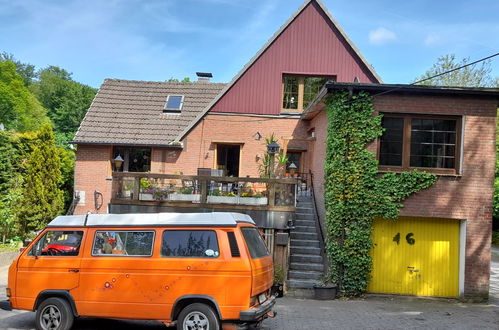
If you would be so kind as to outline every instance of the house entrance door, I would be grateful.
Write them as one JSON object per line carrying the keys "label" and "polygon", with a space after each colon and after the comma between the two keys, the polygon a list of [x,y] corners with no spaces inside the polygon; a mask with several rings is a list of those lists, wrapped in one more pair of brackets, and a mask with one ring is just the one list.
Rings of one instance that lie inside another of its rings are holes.
{"label": "house entrance door", "polygon": [[230,176],[239,177],[240,150],[240,145],[222,144],[217,144],[217,169],[225,170],[223,176]]}

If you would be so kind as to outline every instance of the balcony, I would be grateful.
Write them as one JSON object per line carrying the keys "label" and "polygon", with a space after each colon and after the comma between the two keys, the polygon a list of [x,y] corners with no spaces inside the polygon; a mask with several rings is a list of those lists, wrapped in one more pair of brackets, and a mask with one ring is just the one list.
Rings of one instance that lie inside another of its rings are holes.
{"label": "balcony", "polygon": [[[256,210],[265,211],[294,212],[296,204],[296,197],[300,180],[295,178],[275,179],[240,177],[205,176],[197,175],[184,175],[120,172],[112,172],[112,188],[111,209],[117,205],[141,206],[138,210],[144,211],[145,206],[150,207],[145,211],[156,212],[163,210],[183,208],[201,209],[234,211]],[[134,211],[129,206],[128,211]]]}

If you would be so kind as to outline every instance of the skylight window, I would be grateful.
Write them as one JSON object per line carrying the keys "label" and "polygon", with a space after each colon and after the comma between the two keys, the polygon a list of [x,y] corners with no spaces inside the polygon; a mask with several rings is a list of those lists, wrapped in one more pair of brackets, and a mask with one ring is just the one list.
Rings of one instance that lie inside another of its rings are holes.
{"label": "skylight window", "polygon": [[168,95],[164,109],[165,112],[176,112],[181,111],[183,103],[184,97],[183,95]]}

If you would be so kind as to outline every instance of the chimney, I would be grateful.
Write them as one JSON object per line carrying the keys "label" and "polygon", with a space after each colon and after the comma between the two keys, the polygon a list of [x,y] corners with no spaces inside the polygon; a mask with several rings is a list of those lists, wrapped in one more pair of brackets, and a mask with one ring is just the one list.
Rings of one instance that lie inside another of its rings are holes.
{"label": "chimney", "polygon": [[213,77],[212,73],[202,72],[196,72],[196,74],[198,78],[197,82],[202,83],[209,83],[211,78]]}

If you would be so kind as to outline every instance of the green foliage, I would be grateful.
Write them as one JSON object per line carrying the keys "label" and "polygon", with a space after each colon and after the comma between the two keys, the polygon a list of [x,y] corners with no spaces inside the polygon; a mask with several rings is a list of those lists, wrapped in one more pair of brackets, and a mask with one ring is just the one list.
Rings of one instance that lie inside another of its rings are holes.
{"label": "green foliage", "polygon": [[[499,77],[494,78],[491,74],[491,61],[488,60],[483,62],[457,70],[447,74],[426,81],[421,83],[423,85],[446,86],[477,87],[490,87],[495,86],[499,87]],[[470,58],[464,58],[460,61],[457,61],[454,54],[450,54],[439,57],[436,63],[423,75],[416,79],[416,81],[422,80],[462,66],[470,63]]]}
{"label": "green foliage", "polygon": [[60,188],[62,180],[60,155],[54,144],[54,139],[52,129],[49,124],[44,124],[41,129],[36,135],[36,142],[32,148],[32,151],[26,161],[25,170],[24,184],[22,188],[22,196],[17,208],[18,230],[21,237],[25,237],[31,231],[41,229],[51,220],[63,211],[63,192]]}
{"label": "green foliage", "polygon": [[327,280],[338,285],[341,293],[348,296],[362,294],[366,290],[371,270],[371,261],[370,253],[372,246],[371,236],[373,220],[377,217],[388,219],[396,219],[402,206],[400,202],[417,191],[430,187],[436,180],[436,176],[420,171],[401,173],[391,173],[380,175],[378,171],[378,164],[374,154],[366,149],[367,145],[382,134],[381,115],[374,115],[374,109],[370,96],[364,93],[353,95],[350,100],[348,93],[338,93],[327,101],[328,124],[327,139],[327,152],[325,166],[326,246],[330,264]]}
{"label": "green foliage", "polygon": [[267,145],[273,142],[278,143],[274,133],[272,133],[269,137],[265,139],[265,152],[260,164],[259,165],[258,170],[261,178],[275,178],[279,176],[283,176],[285,172],[285,169],[287,161],[287,156],[283,155],[282,150],[279,154],[273,155],[269,154],[267,150]]}
{"label": "green foliage", "polygon": [[79,83],[72,80],[70,73],[56,66],[51,66],[39,72],[37,81],[33,83],[31,89],[40,101],[43,106],[47,109],[49,117],[54,125],[55,131],[66,135],[65,140],[69,141],[78,128],[96,93],[96,90],[88,86]]}
{"label": "green foliage", "polygon": [[31,64],[23,63],[19,61],[11,54],[5,52],[1,52],[3,53],[0,53],[0,61],[4,61],[8,60],[14,63],[14,64],[16,68],[16,73],[20,76],[22,77],[25,86],[29,86],[36,77],[35,66]]}
{"label": "green foliage", "polygon": [[29,91],[20,75],[16,73],[16,67],[14,63],[9,60],[0,60],[0,123],[4,124],[6,128],[21,131],[37,130],[41,124],[48,121],[44,109],[33,95]]}

